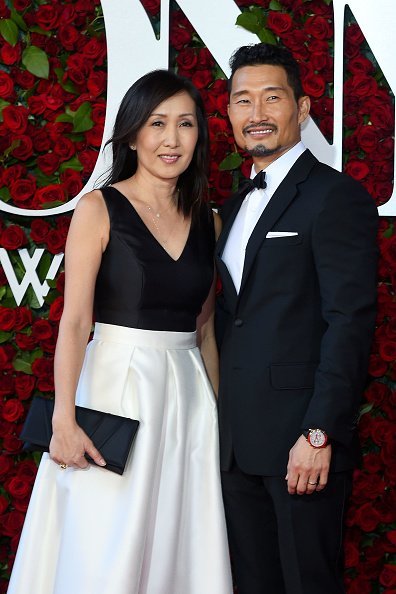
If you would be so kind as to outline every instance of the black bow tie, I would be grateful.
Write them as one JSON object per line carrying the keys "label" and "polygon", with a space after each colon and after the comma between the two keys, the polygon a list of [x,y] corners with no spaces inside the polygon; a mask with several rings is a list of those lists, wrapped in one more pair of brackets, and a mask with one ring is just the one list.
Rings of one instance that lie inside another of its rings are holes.
{"label": "black bow tie", "polygon": [[241,181],[239,188],[239,193],[246,196],[249,192],[255,189],[265,189],[267,186],[266,179],[265,181],[266,175],[265,171],[261,171],[252,179],[248,179],[246,178]]}

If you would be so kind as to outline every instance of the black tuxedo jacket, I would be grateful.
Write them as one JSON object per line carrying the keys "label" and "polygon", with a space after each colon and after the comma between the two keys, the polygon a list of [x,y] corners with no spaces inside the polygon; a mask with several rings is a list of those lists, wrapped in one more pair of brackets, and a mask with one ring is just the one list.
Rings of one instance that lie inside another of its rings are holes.
{"label": "black tuxedo jacket", "polygon": [[[271,199],[253,231],[247,246],[241,286],[239,295],[221,257],[229,232],[243,199],[237,195],[228,201],[222,210],[223,228],[216,249],[216,259],[223,287],[219,305],[220,347],[220,376],[219,409],[221,464],[223,471],[229,468],[234,454],[239,467],[247,473],[262,475],[285,475],[289,451],[304,429],[319,427],[327,431],[333,443],[332,470],[345,470],[353,466],[356,459],[356,443],[355,428],[358,410],[367,375],[367,365],[375,318],[377,250],[376,237],[378,218],[374,202],[362,186],[351,178],[321,163],[307,150],[298,159]],[[297,235],[274,238],[265,237],[269,231],[293,232]]]}

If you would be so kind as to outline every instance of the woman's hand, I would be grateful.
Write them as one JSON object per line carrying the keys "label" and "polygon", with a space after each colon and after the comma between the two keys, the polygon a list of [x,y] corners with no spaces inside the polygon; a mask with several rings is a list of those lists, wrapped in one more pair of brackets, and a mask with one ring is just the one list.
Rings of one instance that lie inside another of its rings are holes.
{"label": "woman's hand", "polygon": [[97,450],[92,441],[81,428],[77,423],[73,422],[59,427],[54,427],[53,435],[50,444],[50,456],[53,461],[60,465],[71,466],[82,469],[88,467],[88,462],[85,457],[85,452],[93,459],[95,463],[104,467],[106,463],[99,451]]}

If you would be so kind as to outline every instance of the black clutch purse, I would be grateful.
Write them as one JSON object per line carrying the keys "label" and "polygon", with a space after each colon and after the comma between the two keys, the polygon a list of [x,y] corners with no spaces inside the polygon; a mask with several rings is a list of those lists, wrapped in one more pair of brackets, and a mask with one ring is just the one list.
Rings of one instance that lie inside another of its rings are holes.
{"label": "black clutch purse", "polygon": [[[87,434],[101,453],[107,464],[103,468],[122,475],[124,471],[129,452],[137,432],[139,421],[83,407],[76,406],[76,420],[78,424]],[[33,451],[49,451],[49,446],[52,435],[52,418],[54,407],[54,401],[37,396],[32,401],[30,408],[19,438],[25,442],[23,449]],[[90,462],[95,463],[86,453],[85,458]]]}

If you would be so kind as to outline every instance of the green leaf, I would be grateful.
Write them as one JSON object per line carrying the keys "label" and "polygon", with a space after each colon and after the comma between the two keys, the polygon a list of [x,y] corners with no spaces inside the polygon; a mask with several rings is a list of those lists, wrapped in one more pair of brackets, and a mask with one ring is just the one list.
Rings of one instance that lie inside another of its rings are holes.
{"label": "green leaf", "polygon": [[75,113],[74,117],[74,121],[73,132],[83,132],[91,129],[94,124],[91,118],[92,107],[89,102],[83,102]]}
{"label": "green leaf", "polygon": [[0,343],[2,343],[6,342],[12,337],[13,333],[11,332],[0,331]]}
{"label": "green leaf", "polygon": [[283,10],[283,8],[279,1],[277,0],[271,0],[269,7],[270,10],[275,11],[279,11]]}
{"label": "green leaf", "polygon": [[11,104],[9,102],[4,100],[5,99],[0,98],[0,122],[3,122],[3,116],[2,114],[3,108]]}
{"label": "green leaf", "polygon": [[10,19],[0,19],[0,33],[2,36],[10,45],[15,46],[18,40],[18,28],[14,21]]}
{"label": "green leaf", "polygon": [[251,32],[258,34],[260,30],[260,23],[256,15],[251,12],[245,11],[238,16],[236,21],[236,25],[240,26]]}
{"label": "green leaf", "polygon": [[46,176],[41,170],[37,169],[35,172],[36,181],[39,188],[46,187],[46,186],[58,183],[59,180],[54,176]]}
{"label": "green leaf", "polygon": [[258,33],[258,37],[259,37],[261,42],[268,43],[268,44],[277,45],[277,39],[273,32],[266,28],[262,28]]}
{"label": "green leaf", "polygon": [[13,366],[15,370],[15,371],[19,371],[29,375],[32,375],[32,371],[31,364],[28,362],[20,358],[16,358],[13,362]]}
{"label": "green leaf", "polygon": [[35,46],[31,45],[25,49],[22,55],[22,62],[28,71],[40,78],[48,79],[49,73],[49,63],[48,58],[45,52],[41,49]]}
{"label": "green leaf", "polygon": [[63,81],[64,71],[62,68],[55,68],[54,70],[56,74],[58,79],[58,83],[60,84],[63,89],[70,93],[77,94],[77,89],[73,82],[69,79],[65,82]]}
{"label": "green leaf", "polygon": [[45,251],[42,256],[39,263],[37,270],[38,275],[41,282],[44,282],[52,261],[51,255],[49,252]]}
{"label": "green leaf", "polygon": [[391,223],[389,227],[382,233],[382,236],[387,239],[389,239],[392,237],[394,229],[394,225]]}
{"label": "green leaf", "polygon": [[372,404],[374,403],[366,403],[360,407],[359,414],[359,419],[365,414],[366,414],[372,410],[374,405]]}
{"label": "green leaf", "polygon": [[10,200],[11,196],[8,188],[7,187],[3,187],[1,188],[0,189],[0,199],[5,202],[7,202]]}
{"label": "green leaf", "polygon": [[60,165],[59,170],[62,174],[66,169],[71,169],[77,171],[82,171],[84,168],[79,159],[75,156],[69,160],[64,162]]}
{"label": "green leaf", "polygon": [[224,171],[226,171],[238,168],[242,164],[243,160],[241,156],[237,151],[226,156],[224,160],[219,164],[219,170]]}
{"label": "green leaf", "polygon": [[66,202],[57,200],[55,201],[44,203],[41,204],[42,209],[49,209],[58,206],[62,205]]}
{"label": "green leaf", "polygon": [[0,302],[6,294],[7,290],[6,286],[2,285],[4,286],[0,286]]}
{"label": "green leaf", "polygon": [[44,36],[50,37],[51,35],[51,31],[45,30],[36,25],[29,27],[29,31],[37,33],[41,35],[46,35]]}
{"label": "green leaf", "polygon": [[55,120],[56,122],[73,123],[73,117],[64,113],[65,114],[60,114]]}
{"label": "green leaf", "polygon": [[24,32],[28,31],[28,28],[24,20],[20,14],[15,9],[11,9],[11,18],[21,30],[26,31]]}
{"label": "green leaf", "polygon": [[55,279],[51,280],[52,279],[47,279],[47,281],[46,281],[48,285],[51,289],[55,289],[57,285],[57,281]]}

